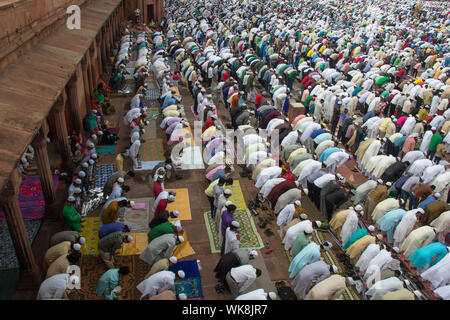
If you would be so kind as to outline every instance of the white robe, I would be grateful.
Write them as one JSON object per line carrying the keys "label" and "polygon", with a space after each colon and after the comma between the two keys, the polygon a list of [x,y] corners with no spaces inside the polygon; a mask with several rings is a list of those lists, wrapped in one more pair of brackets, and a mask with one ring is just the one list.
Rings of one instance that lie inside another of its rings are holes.
{"label": "white robe", "polygon": [[367,198],[368,194],[376,188],[377,184],[377,182],[373,180],[369,180],[357,187],[355,191],[355,195],[352,198],[353,203],[356,205],[366,198]]}
{"label": "white robe", "polygon": [[416,119],[413,117],[411,116],[407,118],[402,127],[400,131],[402,133],[407,136],[410,135],[416,123]]}
{"label": "white robe", "polygon": [[439,175],[445,172],[445,168],[443,165],[437,164],[439,165],[435,165],[428,167],[424,170],[422,175],[423,183],[428,185]]}
{"label": "white robe", "polygon": [[148,278],[139,283],[136,287],[142,294],[140,299],[142,300],[147,294],[150,298],[162,292],[167,290],[173,286],[175,281],[175,273],[168,271],[161,271],[152,275]]}
{"label": "white robe", "polygon": [[434,191],[437,192],[441,193],[448,185],[450,181],[450,170],[447,170],[446,172],[436,177],[432,183],[435,187]]}
{"label": "white robe", "polygon": [[366,295],[372,296],[370,300],[381,300],[382,297],[386,294],[393,291],[404,288],[403,287],[403,281],[402,281],[396,277],[391,277],[386,279],[378,281],[375,283],[367,290]]}
{"label": "white robe", "polygon": [[281,174],[282,170],[280,167],[276,166],[272,167],[266,168],[262,170],[257,178],[256,184],[254,185],[258,188],[261,188],[265,182],[269,180],[270,179],[277,177]]}
{"label": "white robe", "polygon": [[370,171],[371,174],[377,178],[381,178],[385,171],[390,165],[394,164],[397,160],[396,158],[390,155],[390,156],[383,158],[381,161],[377,162],[377,163],[374,169]]}
{"label": "white robe", "polygon": [[434,290],[434,293],[439,296],[443,299],[446,300],[450,300],[450,285],[446,285],[448,286],[443,286]]}
{"label": "white robe", "polygon": [[420,146],[420,152],[421,150],[424,154],[428,154],[428,149],[431,139],[433,135],[433,132],[430,130],[429,130],[425,132],[423,136],[421,145]]}
{"label": "white robe", "polygon": [[283,239],[282,243],[286,244],[284,245],[286,251],[290,250],[298,234],[302,233],[309,225],[312,229],[312,222],[309,220],[304,220],[292,226],[287,230],[286,234]]}
{"label": "white robe", "polygon": [[446,254],[444,258],[434,265],[422,273],[421,272],[421,277],[431,283],[431,288],[434,289],[445,285],[450,282],[450,254]]}
{"label": "white robe", "polygon": [[356,212],[352,210],[353,211],[350,211],[346,218],[346,219],[342,227],[340,235],[342,242],[342,244],[345,244],[351,236],[358,228],[358,220],[359,222],[358,216]]}
{"label": "white robe", "polygon": [[391,254],[390,252],[384,249],[383,249],[369,262],[368,267],[364,275],[364,281],[366,281],[366,283],[370,283],[372,278],[376,278],[376,275],[389,267],[393,259],[392,260]]}
{"label": "white robe", "polygon": [[380,251],[380,246],[377,244],[369,244],[362,254],[361,255],[357,262],[355,266],[358,267],[361,275],[365,274],[366,271],[369,265],[369,263]]}
{"label": "white robe", "polygon": [[225,239],[225,245],[224,254],[230,253],[231,252],[239,248],[239,239],[238,241],[236,232],[231,230],[229,226],[226,230]]}
{"label": "white robe", "polygon": [[424,153],[422,151],[418,150],[412,150],[414,151],[410,151],[405,154],[402,160],[402,162],[409,162],[411,165],[414,161],[418,160],[426,158],[425,157]]}
{"label": "white robe", "polygon": [[416,160],[409,168],[407,171],[408,173],[413,175],[416,176],[421,176],[427,167],[429,167],[433,166],[433,162],[431,160],[427,159],[419,159],[421,160]]}
{"label": "white robe", "polygon": [[247,293],[241,295],[235,298],[237,299],[234,300],[267,300],[267,298],[268,294],[261,288],[262,289],[257,289]]}
{"label": "white robe", "polygon": [[393,236],[394,244],[395,247],[401,248],[403,242],[407,235],[408,234],[412,231],[417,221],[417,217],[416,214],[418,210],[419,209],[412,209],[414,210],[407,211],[403,216],[401,220],[395,229]]}
{"label": "white robe", "polygon": [[273,188],[280,183],[286,180],[287,179],[281,178],[275,178],[268,180],[262,187],[259,192],[264,196],[262,197],[266,198]]}

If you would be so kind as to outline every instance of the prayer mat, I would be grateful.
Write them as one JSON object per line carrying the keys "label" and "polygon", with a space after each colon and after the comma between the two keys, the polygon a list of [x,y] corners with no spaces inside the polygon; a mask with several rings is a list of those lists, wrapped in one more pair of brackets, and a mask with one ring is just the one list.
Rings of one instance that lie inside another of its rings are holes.
{"label": "prayer mat", "polygon": [[166,189],[166,191],[172,191],[170,190],[176,191],[175,201],[170,203],[168,203],[166,210],[170,212],[175,210],[179,211],[179,217],[175,219],[169,217],[169,221],[173,221],[180,220],[184,221],[188,220],[192,220],[190,205],[189,196],[189,192],[187,188],[181,188],[179,189]]}
{"label": "prayer mat", "polygon": [[105,145],[97,148],[97,154],[103,155],[106,154],[110,154],[114,155],[115,153],[115,149],[116,145]]}
{"label": "prayer mat", "polygon": [[135,80],[133,79],[125,79],[123,82],[121,89],[122,93],[125,94],[132,94],[135,90]]}
{"label": "prayer mat", "polygon": [[184,240],[184,242],[180,244],[176,245],[172,255],[176,257],[179,260],[184,258],[195,254],[195,252],[192,247],[188,240],[186,232],[183,230],[180,235],[179,233],[178,235],[183,236]]}
{"label": "prayer mat", "polygon": [[[19,190],[18,200],[24,221],[33,220],[38,220],[43,218],[45,211],[45,201],[39,176],[29,176],[22,180]],[[53,175],[53,181],[55,192],[57,189],[59,184],[59,180],[57,175]],[[5,221],[5,216],[3,210],[0,209],[0,221]]]}
{"label": "prayer mat", "polygon": [[[7,223],[6,221],[0,221],[0,269],[11,269],[19,267],[19,262],[17,258],[16,253],[10,234]],[[41,219],[36,220],[30,220],[24,221],[29,241],[32,244],[40,228],[41,224]],[[2,287],[0,285],[0,292]]]}
{"label": "prayer mat", "polygon": [[196,146],[192,146],[194,147],[187,147],[183,149],[183,151],[181,163],[181,169],[184,170],[188,170],[205,169],[205,167],[200,147]]}
{"label": "prayer mat", "polygon": [[134,210],[131,208],[126,208],[124,215],[124,224],[129,226],[131,231],[135,233],[145,233],[150,230],[148,225],[151,220],[150,213],[154,202],[154,198],[142,198],[138,199],[129,199],[135,201],[135,203],[145,203],[147,206],[146,210]]}
{"label": "prayer mat", "polygon": [[225,189],[230,189],[232,193],[231,197],[228,199],[236,206],[239,211],[239,209],[243,210],[247,210],[247,206],[240,186],[239,180],[235,179],[232,186],[225,186]]}
{"label": "prayer mat", "polygon": [[98,245],[99,237],[98,232],[101,226],[100,217],[83,217],[83,221],[81,222],[82,228],[80,235],[86,239],[86,244],[81,247],[81,251],[82,255],[95,255],[95,256],[99,254],[98,249]]}
{"label": "prayer mat", "polygon": [[141,144],[139,152],[139,160],[144,161],[154,161],[158,160],[162,161],[165,159],[164,154],[163,140],[161,139],[155,139],[151,140],[147,140],[145,143]]}
{"label": "prayer mat", "polygon": [[147,233],[130,233],[126,235],[130,235],[133,237],[133,241],[129,243],[123,243],[121,248],[116,252],[117,256],[139,255],[144,251],[148,244],[148,240]]}
{"label": "prayer mat", "polygon": [[157,107],[147,107],[145,112],[147,116],[146,117],[147,120],[157,120],[160,116],[160,109]]}
{"label": "prayer mat", "polygon": [[174,86],[172,87],[171,88],[170,86],[169,91],[175,90],[176,91],[174,95],[172,96],[179,97],[181,96],[179,91],[178,87]]}
{"label": "prayer mat", "polygon": [[[158,124],[157,125],[157,121],[149,121],[149,123],[145,128],[145,133],[140,137],[145,141],[147,141],[154,140],[157,135],[157,133],[161,130]],[[141,140],[141,147],[142,145],[143,144]]]}
{"label": "prayer mat", "polygon": [[108,121],[108,124],[107,122],[106,126],[108,129],[119,128],[119,126],[120,126],[118,121]]}
{"label": "prayer mat", "polygon": [[108,129],[111,134],[113,134],[118,135],[120,130],[120,128],[118,127],[114,127],[116,128],[110,128]]}
{"label": "prayer mat", "polygon": [[96,166],[96,174],[95,172],[96,178],[93,187],[98,188],[103,188],[103,187],[107,181],[113,174],[115,170],[115,165],[113,164],[101,164],[103,165]]}
{"label": "prayer mat", "polygon": [[147,91],[145,97],[146,99],[151,100],[157,100],[159,99],[161,95],[160,94],[160,90],[158,89],[147,89]]}
{"label": "prayer mat", "polygon": [[176,281],[174,287],[171,289],[174,293],[179,294],[183,293],[187,295],[187,299],[197,300],[204,299],[203,295],[201,281],[200,273],[198,268],[198,264],[196,260],[192,260],[190,261],[180,261],[176,264],[171,266],[170,265],[168,270],[175,273],[182,269],[185,273],[185,278]]}
{"label": "prayer mat", "polygon": [[[265,246],[257,230],[252,217],[249,210],[237,209],[234,215],[235,220],[239,222],[240,226],[240,243],[239,247],[243,249],[260,249]],[[211,247],[211,253],[217,253],[221,251],[221,247],[219,243],[219,235],[215,225],[215,220],[211,216],[210,211],[204,213],[205,224],[207,229]]]}
{"label": "prayer mat", "polygon": [[194,135],[193,137],[192,131],[189,125],[188,127],[184,127],[182,130],[182,132],[184,139],[183,141],[189,143],[191,147],[195,145]]}

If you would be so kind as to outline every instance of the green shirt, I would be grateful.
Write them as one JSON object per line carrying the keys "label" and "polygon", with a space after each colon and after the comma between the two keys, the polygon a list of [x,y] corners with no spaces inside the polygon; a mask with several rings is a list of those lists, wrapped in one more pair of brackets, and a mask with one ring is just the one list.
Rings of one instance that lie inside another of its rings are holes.
{"label": "green shirt", "polygon": [[148,241],[150,242],[154,239],[165,234],[174,233],[175,229],[173,224],[170,222],[165,222],[151,229],[148,233]]}
{"label": "green shirt", "polygon": [[429,146],[429,151],[436,151],[437,147],[437,145],[441,143],[442,141],[442,137],[439,133],[435,133],[432,137]]}
{"label": "green shirt", "polygon": [[82,218],[82,216],[78,214],[77,210],[73,207],[75,206],[70,206],[66,204],[63,209],[63,216],[66,218],[69,228],[73,231],[81,232],[81,224],[80,222]]}
{"label": "green shirt", "polygon": [[292,258],[296,258],[295,257],[309,242],[308,238],[303,231],[302,233],[298,234],[295,240],[291,249],[291,254]]}

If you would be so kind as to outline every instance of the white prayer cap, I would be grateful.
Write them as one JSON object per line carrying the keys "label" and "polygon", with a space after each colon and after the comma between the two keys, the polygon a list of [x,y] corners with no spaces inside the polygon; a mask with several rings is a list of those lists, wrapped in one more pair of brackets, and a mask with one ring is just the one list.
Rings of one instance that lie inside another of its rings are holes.
{"label": "white prayer cap", "polygon": [[182,280],[185,276],[185,272],[183,270],[179,270],[177,273],[177,274]]}
{"label": "white prayer cap", "polygon": [[355,208],[356,211],[360,211],[364,209],[363,208],[362,206],[358,204]]}
{"label": "white prayer cap", "polygon": [[255,250],[248,250],[249,257],[250,256],[251,256],[255,258],[258,256],[258,252]]}
{"label": "white prayer cap", "polygon": [[376,236],[378,240],[381,240],[379,241],[383,240],[383,238],[382,234],[377,234]]}
{"label": "white prayer cap", "polygon": [[77,184],[81,184],[82,183],[81,179],[77,178],[77,180],[76,178],[74,182]]}
{"label": "white prayer cap", "polygon": [[232,193],[230,189],[225,189],[224,192],[225,195],[231,195]]}
{"label": "white prayer cap", "polygon": [[376,228],[372,225],[371,224],[368,228],[369,231],[373,232],[375,229]]}
{"label": "white prayer cap", "polygon": [[439,193],[435,193],[434,196],[436,198],[440,198],[441,196],[441,194]]}
{"label": "white prayer cap", "polygon": [[182,231],[182,227],[179,225],[178,225],[175,227],[177,232],[181,232]]}
{"label": "white prayer cap", "polygon": [[266,144],[267,147],[270,147],[271,145],[268,141]]}
{"label": "white prayer cap", "polygon": [[[302,203],[298,200],[297,200],[293,203],[297,206],[300,206],[301,204]],[[306,216],[306,218],[307,218],[307,217]]]}
{"label": "white prayer cap", "polygon": [[324,241],[326,242],[322,243],[322,245],[325,251],[327,251],[332,248],[332,244],[328,241]]}
{"label": "white prayer cap", "polygon": [[145,134],[145,129],[141,129],[142,133]]}
{"label": "white prayer cap", "polygon": [[359,122],[357,122],[353,123],[357,126],[359,125]]}
{"label": "white prayer cap", "polygon": [[92,139],[97,139],[97,135],[95,134],[93,134],[91,135]]}
{"label": "white prayer cap", "polygon": [[336,265],[333,265],[331,266],[334,273],[337,273],[338,271],[338,269]]}
{"label": "white prayer cap", "polygon": [[357,119],[357,116],[355,115],[353,115],[353,119]]}
{"label": "white prayer cap", "polygon": [[277,296],[275,292],[269,292],[268,295],[269,296],[271,300],[273,300],[277,298]]}
{"label": "white prayer cap", "polygon": [[117,182],[122,183],[124,183],[124,178],[120,177],[117,179]]}
{"label": "white prayer cap", "polygon": [[133,237],[129,235],[127,237],[127,242],[132,242],[133,241]]}
{"label": "white prayer cap", "polygon": [[307,225],[304,231],[306,234],[310,234],[314,231],[313,230],[312,226],[308,225],[308,227]]}
{"label": "white prayer cap", "polygon": [[82,192],[81,188],[74,188],[74,194],[77,194]]}
{"label": "white prayer cap", "polygon": [[217,119],[217,115],[215,114],[214,113],[211,117],[211,118],[216,119]]}
{"label": "white prayer cap", "polygon": [[431,130],[435,131],[436,129],[436,127],[432,127]]}
{"label": "white prayer cap", "polygon": [[79,276],[75,275],[71,275],[68,279],[68,282],[71,284],[76,286],[77,285],[80,283],[80,279]]}
{"label": "white prayer cap", "polygon": [[392,187],[392,182],[386,182],[386,186],[390,187],[391,185]]}
{"label": "white prayer cap", "polygon": [[225,206],[229,206],[233,204],[232,201],[227,201],[225,204]]}
{"label": "white prayer cap", "polygon": [[317,220],[318,221],[315,221],[317,227],[320,228],[322,224],[322,222]]}
{"label": "white prayer cap", "polygon": [[419,297],[419,299],[423,297],[422,293],[418,290],[414,290],[413,292],[418,299]]}
{"label": "white prayer cap", "polygon": [[73,196],[69,196],[67,200],[69,202],[75,202],[75,197]]}
{"label": "white prayer cap", "polygon": [[187,299],[187,295],[183,293],[182,293],[178,295],[180,300],[186,300]]}
{"label": "white prayer cap", "polygon": [[445,134],[445,132],[446,131],[442,130],[440,132]]}
{"label": "white prayer cap", "polygon": [[184,237],[182,236],[178,236],[178,239],[180,243],[183,243],[184,241]]}
{"label": "white prayer cap", "polygon": [[73,245],[73,249],[76,251],[80,251],[81,247],[82,246],[78,243],[76,243]]}
{"label": "white prayer cap", "polygon": [[176,210],[171,213],[176,217],[180,216],[179,215],[179,211]]}
{"label": "white prayer cap", "polygon": [[84,237],[80,237],[79,239],[79,243],[82,245],[86,243],[86,239]]}
{"label": "white prayer cap", "polygon": [[94,160],[90,159],[89,160],[89,164],[92,165],[94,164]]}
{"label": "white prayer cap", "polygon": [[173,167],[169,164],[168,163],[165,167],[167,170],[171,170],[172,168]]}
{"label": "white prayer cap", "polygon": [[404,199],[401,199],[400,202],[402,205],[406,202],[405,201]]}
{"label": "white prayer cap", "polygon": [[384,183],[383,180],[379,179],[376,181],[380,184],[383,184]]}
{"label": "white prayer cap", "polygon": [[239,222],[235,221],[234,220],[231,224],[233,227],[237,228],[241,227],[240,226]]}
{"label": "white prayer cap", "polygon": [[176,191],[174,190],[170,190],[169,192],[168,190],[169,195],[177,196],[176,195]]}
{"label": "white prayer cap", "polygon": [[387,138],[385,137],[381,140],[384,142],[388,141],[387,140]]}
{"label": "white prayer cap", "polygon": [[172,201],[171,202],[175,201],[175,197],[173,195],[169,195],[168,197],[168,201]]}
{"label": "white prayer cap", "polygon": [[103,135],[103,132],[102,131],[98,131],[97,134],[99,135]]}
{"label": "white prayer cap", "polygon": [[303,220],[305,220],[309,217],[304,213],[303,212],[300,216],[300,218]]}
{"label": "white prayer cap", "polygon": [[393,249],[396,253],[400,253],[400,249],[397,247],[393,247]]}
{"label": "white prayer cap", "polygon": [[92,149],[95,145],[91,142],[90,141],[87,145],[88,147],[92,147]]}
{"label": "white prayer cap", "polygon": [[423,214],[425,213],[425,210],[422,208],[418,208],[417,211]]}
{"label": "white prayer cap", "polygon": [[164,179],[164,176],[162,175],[158,175],[158,177],[156,178],[160,179]]}
{"label": "white prayer cap", "polygon": [[354,279],[351,277],[347,277],[347,279],[350,285],[354,285],[355,283]]}
{"label": "white prayer cap", "polygon": [[89,167],[89,164],[87,162],[83,162],[82,165],[82,167],[87,168]]}
{"label": "white prayer cap", "polygon": [[178,263],[177,262],[177,258],[174,256],[173,256],[169,258],[169,261],[174,264]]}
{"label": "white prayer cap", "polygon": [[130,201],[130,206],[132,209],[135,205],[135,202],[134,201]]}

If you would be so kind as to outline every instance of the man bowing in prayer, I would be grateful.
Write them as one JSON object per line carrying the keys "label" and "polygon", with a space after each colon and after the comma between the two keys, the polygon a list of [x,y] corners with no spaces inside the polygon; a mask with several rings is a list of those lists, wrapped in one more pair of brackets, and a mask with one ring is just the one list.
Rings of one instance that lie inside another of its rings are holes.
{"label": "man bowing in prayer", "polygon": [[120,276],[126,276],[131,272],[127,266],[123,266],[118,269],[110,269],[103,274],[100,278],[97,285],[96,292],[96,296],[105,296],[105,300],[112,300],[117,299],[116,293],[120,290],[114,290],[118,284]]}
{"label": "man bowing in prayer", "polygon": [[331,266],[320,260],[304,267],[297,275],[291,284],[295,286],[294,291],[302,296],[302,298],[305,298],[310,289],[313,282],[317,284],[329,277],[331,273],[337,273],[338,269],[335,265],[331,265]]}
{"label": "man bowing in prayer", "polygon": [[327,252],[332,246],[331,242],[325,241],[322,245],[318,245],[314,242],[309,243],[302,251],[298,253],[291,263],[288,271],[290,272],[290,278],[294,278],[306,265],[318,261],[320,257],[320,253],[321,249]]}

